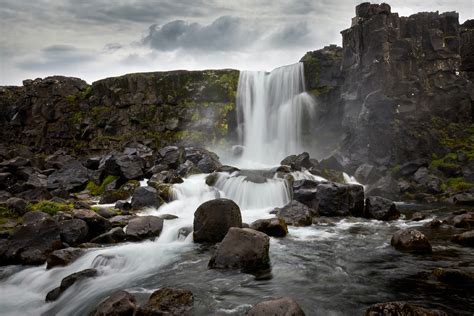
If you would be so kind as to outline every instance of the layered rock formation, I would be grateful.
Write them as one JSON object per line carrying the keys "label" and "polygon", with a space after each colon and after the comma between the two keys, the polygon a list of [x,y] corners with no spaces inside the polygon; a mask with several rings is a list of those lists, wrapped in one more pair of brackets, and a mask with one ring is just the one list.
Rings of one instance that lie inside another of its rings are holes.
{"label": "layered rock formation", "polygon": [[306,54],[303,58],[307,77],[307,89],[319,99],[319,119],[316,134],[327,137],[320,142],[329,150],[339,147],[342,153],[355,165],[365,162],[381,165],[392,165],[419,158],[431,158],[432,153],[443,155],[452,150],[445,144],[447,128],[450,123],[468,126],[473,120],[474,99],[472,82],[473,58],[473,24],[471,19],[460,26],[457,13],[420,13],[407,17],[399,17],[397,13],[392,13],[389,5],[362,3],[356,7],[356,15],[349,29],[342,31],[343,48],[332,46]]}

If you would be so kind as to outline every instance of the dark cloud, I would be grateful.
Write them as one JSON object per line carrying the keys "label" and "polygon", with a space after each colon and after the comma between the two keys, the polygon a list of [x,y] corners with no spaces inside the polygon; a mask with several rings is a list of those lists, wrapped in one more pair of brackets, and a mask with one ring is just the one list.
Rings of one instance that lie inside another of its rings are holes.
{"label": "dark cloud", "polygon": [[222,16],[206,26],[196,23],[190,23],[180,20],[173,21],[160,26],[155,24],[151,26],[148,31],[148,35],[142,40],[143,44],[148,45],[156,50],[167,51],[178,49],[209,50],[226,51],[249,46],[259,36],[260,31],[252,28],[240,18],[228,16]]}

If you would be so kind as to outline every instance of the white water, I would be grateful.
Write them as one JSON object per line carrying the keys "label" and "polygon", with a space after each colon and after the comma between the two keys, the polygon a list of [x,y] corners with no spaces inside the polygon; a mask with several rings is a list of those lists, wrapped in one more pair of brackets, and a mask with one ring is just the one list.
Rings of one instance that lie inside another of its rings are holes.
{"label": "white water", "polygon": [[315,109],[315,102],[311,96],[305,92],[304,79],[304,71],[302,62],[278,68],[269,73],[258,71],[241,71],[239,79],[237,101],[240,137],[244,148],[240,165],[252,168],[255,164],[276,165],[286,156],[304,151],[304,143],[302,137],[302,133],[305,120],[311,121],[314,117]]}

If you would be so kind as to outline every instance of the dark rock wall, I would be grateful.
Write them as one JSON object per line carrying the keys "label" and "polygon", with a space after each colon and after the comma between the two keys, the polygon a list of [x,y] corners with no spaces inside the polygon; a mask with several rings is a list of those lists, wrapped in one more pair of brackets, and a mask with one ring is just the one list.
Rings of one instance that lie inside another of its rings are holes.
{"label": "dark rock wall", "polygon": [[[468,124],[472,123],[472,85],[467,79],[472,72],[472,24],[468,21],[460,28],[457,13],[420,13],[407,17],[400,17],[386,4],[363,3],[356,7],[356,15],[350,28],[341,32],[343,37],[343,48],[329,47],[307,54],[302,60],[305,64],[309,91],[318,97],[320,111],[328,117],[321,117],[317,129],[336,131],[332,149],[339,149],[354,162],[371,162],[381,165],[394,164],[422,157],[430,157],[434,150],[443,150],[434,122],[441,120],[445,123]],[[339,52],[336,58],[328,58],[326,52]],[[323,89],[323,82],[328,82],[331,89]],[[333,66],[321,66],[332,61]],[[310,59],[313,55],[319,62]],[[339,135],[335,126],[340,126]]]}
{"label": "dark rock wall", "polygon": [[0,133],[3,145],[28,146],[38,151],[50,152],[62,148],[81,153],[92,151],[102,151],[122,146],[124,142],[139,141],[154,147],[160,147],[172,143],[192,144],[196,145],[221,141],[225,138],[232,137],[231,131],[235,130],[235,96],[238,80],[239,72],[235,70],[211,70],[209,71],[179,71],[131,74],[119,77],[103,79],[90,85],[79,79],[59,76],[25,81],[23,87],[0,87],[0,122],[2,126]]}

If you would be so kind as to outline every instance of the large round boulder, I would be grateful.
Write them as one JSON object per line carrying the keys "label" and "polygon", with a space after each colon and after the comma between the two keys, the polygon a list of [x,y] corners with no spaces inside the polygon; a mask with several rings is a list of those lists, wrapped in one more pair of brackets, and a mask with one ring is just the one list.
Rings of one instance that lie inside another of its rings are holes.
{"label": "large round boulder", "polygon": [[62,249],[53,251],[48,257],[47,260],[47,269],[49,269],[58,266],[65,266],[67,265],[81,256],[84,252],[84,250],[79,248],[65,248],[67,249]]}
{"label": "large round boulder", "polygon": [[409,228],[397,231],[392,237],[391,241],[391,245],[396,249],[400,251],[414,253],[432,253],[432,248],[430,243],[424,234],[415,229]]}
{"label": "large round boulder", "polygon": [[72,219],[68,220],[60,221],[59,225],[61,240],[71,246],[74,246],[86,241],[89,234],[89,229],[87,224],[84,220],[80,219]]}
{"label": "large round boulder", "polygon": [[89,316],[133,316],[138,306],[135,297],[131,294],[125,291],[119,291],[112,294],[111,296],[101,303],[99,305]]}
{"label": "large round boulder", "polygon": [[177,315],[188,316],[192,315],[193,304],[194,300],[193,294],[190,290],[182,289],[163,288],[153,292],[146,304],[138,309],[135,315],[136,316],[170,315]]}
{"label": "large round boulder", "polygon": [[270,242],[270,238],[264,233],[247,228],[241,228],[231,227],[223,240],[218,246],[216,251],[209,263],[209,268],[214,269],[239,269],[245,273],[252,273],[267,269],[270,267],[269,249]]}
{"label": "large round boulder", "polygon": [[193,229],[194,229],[193,236],[195,242],[219,242],[224,238],[231,227],[242,227],[242,220],[240,210],[237,204],[231,200],[227,199],[215,199],[206,202],[200,205],[194,214],[194,218]]}
{"label": "large round boulder", "polygon": [[139,216],[130,220],[127,225],[125,230],[126,238],[133,241],[139,241],[145,239],[152,238],[156,237],[160,235],[163,228],[163,219],[159,217],[153,216]]}
{"label": "large round boulder", "polygon": [[269,219],[261,219],[254,222],[250,224],[250,228],[255,230],[260,231],[270,236],[277,237],[283,237],[287,235],[288,231],[286,223],[283,218],[273,218]]}
{"label": "large round boulder", "polygon": [[248,311],[246,315],[251,316],[271,315],[274,316],[304,316],[305,314],[304,312],[294,299],[287,297],[283,298],[263,301],[253,306],[253,308]]}
{"label": "large round boulder", "polygon": [[376,196],[367,197],[365,205],[364,215],[363,217],[367,218],[371,218],[379,220],[394,220],[400,218],[400,213],[397,208],[394,202],[388,199],[382,197]]}

